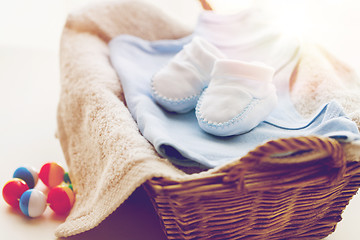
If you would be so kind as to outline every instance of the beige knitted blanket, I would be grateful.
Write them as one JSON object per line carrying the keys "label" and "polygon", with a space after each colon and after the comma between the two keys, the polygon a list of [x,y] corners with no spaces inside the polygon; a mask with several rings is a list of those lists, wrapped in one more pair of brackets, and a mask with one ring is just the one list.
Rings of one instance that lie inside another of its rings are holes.
{"label": "beige knitted blanket", "polygon": [[[76,193],[76,202],[70,214],[64,223],[59,226],[55,234],[59,237],[71,236],[88,230],[95,227],[121,205],[132,193],[136,188],[152,177],[163,176],[176,180],[196,178],[211,174],[215,169],[197,174],[188,175],[177,169],[165,159],[159,157],[150,143],[142,137],[126,106],[120,82],[109,60],[108,41],[120,34],[131,34],[148,40],[165,39],[176,39],[187,35],[191,32],[159,9],[140,2],[122,2],[101,3],[75,12],[69,15],[62,35],[60,52],[61,84],[61,93],[58,108],[58,135],[65,156]],[[360,82],[350,69],[320,48],[313,46],[304,47],[303,55],[292,76],[292,96],[298,110],[305,115],[309,115],[323,103],[335,98],[343,105],[347,114],[360,125]],[[348,156],[354,159],[360,155],[348,150]]]}

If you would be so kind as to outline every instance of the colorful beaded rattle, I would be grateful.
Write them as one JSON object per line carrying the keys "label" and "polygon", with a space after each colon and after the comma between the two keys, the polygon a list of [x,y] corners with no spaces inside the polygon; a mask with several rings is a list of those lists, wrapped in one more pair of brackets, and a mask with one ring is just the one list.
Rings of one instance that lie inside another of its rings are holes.
{"label": "colorful beaded rattle", "polygon": [[[16,169],[11,180],[6,183],[3,188],[2,193],[4,200],[12,207],[21,210],[24,215],[32,218],[41,216],[48,205],[57,214],[68,214],[74,204],[75,196],[68,173],[65,173],[64,169],[56,163],[53,162],[44,164],[41,168],[39,174],[32,167],[20,167]],[[34,189],[38,181],[39,177],[42,181],[50,190],[47,197],[40,190]]]}

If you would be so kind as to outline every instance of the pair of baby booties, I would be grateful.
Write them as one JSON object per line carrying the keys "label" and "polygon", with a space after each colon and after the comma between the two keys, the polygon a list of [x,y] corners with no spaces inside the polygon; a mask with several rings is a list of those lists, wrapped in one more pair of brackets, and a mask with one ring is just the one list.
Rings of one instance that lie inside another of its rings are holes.
{"label": "pair of baby booties", "polygon": [[267,117],[275,107],[277,103],[276,89],[272,82],[273,77],[275,70],[271,67],[259,62],[247,62],[236,60],[227,59],[219,49],[201,37],[194,37],[191,42],[184,46],[182,50],[176,54],[172,60],[164,67],[154,75],[151,81],[151,89],[153,97],[157,103],[170,112],[183,113],[189,112],[195,108],[196,118],[201,129],[213,135],[220,136],[230,136],[245,133],[249,131],[255,127]]}

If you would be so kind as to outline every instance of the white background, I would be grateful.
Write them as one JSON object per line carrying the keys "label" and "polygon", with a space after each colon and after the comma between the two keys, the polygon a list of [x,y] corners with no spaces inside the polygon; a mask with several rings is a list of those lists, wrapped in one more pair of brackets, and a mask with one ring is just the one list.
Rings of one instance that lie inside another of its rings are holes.
{"label": "white background", "polygon": [[[38,169],[46,162],[55,161],[65,165],[59,142],[55,137],[56,123],[56,110],[59,93],[59,69],[58,56],[60,36],[67,13],[96,0],[0,0],[0,164],[0,183],[1,187],[11,178],[14,170],[21,165],[30,165]],[[359,72],[360,68],[360,2],[355,0],[315,0],[311,1],[297,0],[284,1],[278,0],[269,1],[261,0],[214,0],[210,2],[218,12],[225,13],[235,12],[252,4],[262,5],[278,16],[286,30],[302,32],[306,36],[320,43]],[[137,190],[135,195],[106,220],[96,229],[71,239],[163,239],[156,217],[143,191]],[[54,239],[54,230],[65,218],[56,216],[48,209],[42,217],[35,219],[27,219],[7,206],[1,197],[0,204],[0,239]],[[332,240],[360,240],[360,198],[358,194],[349,204],[335,233],[326,238]],[[157,0],[152,2],[190,26],[193,26],[200,8],[196,0]]]}

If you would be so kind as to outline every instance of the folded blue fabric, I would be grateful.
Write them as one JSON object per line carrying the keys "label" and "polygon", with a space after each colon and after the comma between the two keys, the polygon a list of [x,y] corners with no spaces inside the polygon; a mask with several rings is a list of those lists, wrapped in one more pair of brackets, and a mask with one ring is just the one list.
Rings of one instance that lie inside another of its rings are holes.
{"label": "folded blue fabric", "polygon": [[217,137],[204,132],[199,126],[194,111],[183,114],[170,113],[156,104],[151,95],[150,82],[153,75],[158,71],[180,51],[185,44],[191,41],[193,35],[177,40],[164,40],[149,42],[133,36],[121,35],[112,40],[109,44],[111,61],[120,78],[128,107],[140,130],[144,137],[150,141],[161,155],[168,158],[176,164],[187,166],[199,166],[210,168],[224,164],[241,157],[260,144],[272,139],[297,136],[316,135],[328,136],[345,141],[351,141],[360,138],[359,132],[356,124],[346,117],[341,107],[337,102],[333,101],[323,106],[312,119],[304,119],[296,112],[286,94],[279,101],[279,105],[266,120],[249,132],[241,135],[228,137]]}

